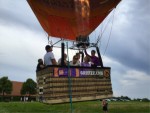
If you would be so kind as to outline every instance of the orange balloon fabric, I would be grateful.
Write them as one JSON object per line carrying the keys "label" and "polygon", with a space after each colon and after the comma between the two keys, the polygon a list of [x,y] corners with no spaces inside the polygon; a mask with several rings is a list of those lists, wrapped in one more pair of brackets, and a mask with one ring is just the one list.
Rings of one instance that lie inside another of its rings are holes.
{"label": "orange balloon fabric", "polygon": [[121,0],[27,0],[29,4],[36,16],[40,23],[43,28],[48,34],[50,36],[66,39],[72,40],[76,40],[76,37],[81,36],[88,36],[106,17],[112,10],[112,9],[116,7]]}

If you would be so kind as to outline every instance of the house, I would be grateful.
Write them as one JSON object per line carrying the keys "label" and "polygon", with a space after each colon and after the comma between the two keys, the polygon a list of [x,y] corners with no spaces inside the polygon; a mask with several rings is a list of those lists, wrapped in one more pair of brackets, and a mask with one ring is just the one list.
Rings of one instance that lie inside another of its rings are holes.
{"label": "house", "polygon": [[20,92],[23,84],[23,82],[13,81],[12,82],[12,91],[10,95],[14,97],[17,96],[21,96]]}
{"label": "house", "polygon": [[[9,100],[14,101],[23,101],[27,100],[27,99],[29,95],[21,95],[20,91],[21,93],[21,87],[22,89],[23,82],[13,81],[12,82],[12,90],[11,94],[4,94],[5,98],[5,99],[11,101]],[[32,100],[35,100],[36,99],[36,95],[32,95],[30,96]],[[2,93],[0,93],[0,97],[2,98]]]}

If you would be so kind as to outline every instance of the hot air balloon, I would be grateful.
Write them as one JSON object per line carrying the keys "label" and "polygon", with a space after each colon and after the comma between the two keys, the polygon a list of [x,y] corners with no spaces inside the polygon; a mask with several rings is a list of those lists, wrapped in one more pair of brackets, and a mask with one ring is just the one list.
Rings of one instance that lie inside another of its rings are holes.
{"label": "hot air balloon", "polygon": [[117,5],[120,1],[121,0],[28,0],[28,2],[44,30],[51,36],[61,38],[72,40],[76,40],[76,37],[81,36],[88,36],[104,19]]}
{"label": "hot air balloon", "polygon": [[[112,97],[113,93],[111,83],[110,71],[110,67],[104,67],[99,50],[96,44],[90,43],[88,37],[102,22],[113,9],[118,5],[121,0],[27,0],[29,4],[41,25],[48,35],[56,38],[60,38],[64,40],[75,41],[76,43],[72,48],[76,47],[76,48],[84,50],[86,46],[94,47],[95,45],[101,63],[100,67],[93,68],[91,67],[75,67],[67,66],[67,67],[62,64],[62,66],[50,66],[42,70],[37,72],[38,94],[39,97],[43,96],[45,103],[59,103],[70,102],[69,98],[71,98],[73,102],[78,101],[94,100],[99,99]],[[62,58],[63,60],[64,48],[64,43],[62,43]]]}

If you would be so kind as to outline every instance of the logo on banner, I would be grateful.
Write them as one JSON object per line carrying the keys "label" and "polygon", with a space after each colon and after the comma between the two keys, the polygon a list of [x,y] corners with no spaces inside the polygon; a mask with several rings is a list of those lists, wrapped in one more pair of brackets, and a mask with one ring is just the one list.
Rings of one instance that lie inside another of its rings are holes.
{"label": "logo on banner", "polygon": [[105,69],[104,72],[104,77],[106,77],[106,78],[110,76],[110,74],[109,70]]}

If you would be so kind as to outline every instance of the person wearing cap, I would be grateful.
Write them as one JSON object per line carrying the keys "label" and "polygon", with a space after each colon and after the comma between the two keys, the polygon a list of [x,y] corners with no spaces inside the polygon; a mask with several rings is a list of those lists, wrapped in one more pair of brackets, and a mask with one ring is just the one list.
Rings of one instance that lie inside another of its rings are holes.
{"label": "person wearing cap", "polygon": [[52,53],[53,49],[52,46],[48,45],[46,45],[45,49],[47,53],[44,55],[44,62],[45,66],[52,65],[57,65],[57,63],[55,59],[54,54]]}

